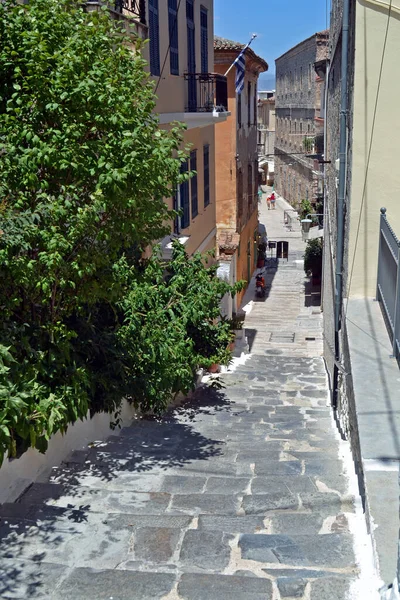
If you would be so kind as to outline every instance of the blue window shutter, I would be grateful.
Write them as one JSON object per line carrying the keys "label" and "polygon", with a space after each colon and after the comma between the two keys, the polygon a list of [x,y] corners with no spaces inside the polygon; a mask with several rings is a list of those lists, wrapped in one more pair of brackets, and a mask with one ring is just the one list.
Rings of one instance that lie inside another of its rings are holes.
{"label": "blue window shutter", "polygon": [[158,0],[149,0],[149,27],[150,49],[150,71],[152,75],[159,76],[160,74],[160,58],[159,35],[159,21]]}
{"label": "blue window shutter", "polygon": [[209,145],[205,145],[203,149],[203,158],[204,166],[203,164],[204,176],[204,208],[210,204],[210,185],[209,162]]}
{"label": "blue window shutter", "polygon": [[200,11],[201,33],[201,73],[208,73],[208,13],[207,9],[201,6]]}
{"label": "blue window shutter", "polygon": [[[178,203],[178,195],[179,191],[177,188],[173,197],[173,210],[177,212],[178,212],[179,208]],[[179,234],[180,229],[179,226],[179,215],[174,218],[173,226],[173,230],[175,234]]]}
{"label": "blue window shutter", "polygon": [[[192,219],[198,215],[198,182],[197,173],[190,179],[191,195]],[[197,171],[197,151],[195,150],[190,153],[190,171]]]}
{"label": "blue window shutter", "polygon": [[[187,180],[180,184],[180,194],[182,214],[181,217],[181,229],[184,229],[188,227],[190,223],[190,217],[189,194],[189,181]],[[188,161],[184,162],[181,167],[181,173],[188,173]]]}
{"label": "blue window shutter", "polygon": [[170,53],[170,73],[173,75],[179,75],[179,55],[178,32],[178,21],[177,4],[177,0],[168,0],[169,33]]}

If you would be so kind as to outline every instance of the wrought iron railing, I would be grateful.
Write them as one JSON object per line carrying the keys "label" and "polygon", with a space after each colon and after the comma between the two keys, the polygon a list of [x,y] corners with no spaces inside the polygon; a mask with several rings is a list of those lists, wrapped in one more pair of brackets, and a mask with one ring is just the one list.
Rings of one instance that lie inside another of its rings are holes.
{"label": "wrought iron railing", "polygon": [[227,78],[221,74],[199,73],[186,73],[184,77],[187,83],[187,93],[186,112],[213,112],[214,110],[218,112],[226,112],[228,108]]}
{"label": "wrought iron railing", "polygon": [[377,287],[376,299],[380,302],[381,307],[388,329],[393,348],[393,356],[400,362],[400,242],[390,225],[386,216],[386,209],[382,207],[380,221],[379,250],[378,266]]}
{"label": "wrought iron railing", "polygon": [[125,12],[130,15],[139,19],[142,24],[146,24],[146,5],[145,0],[115,0],[114,5],[115,11],[124,14]]}

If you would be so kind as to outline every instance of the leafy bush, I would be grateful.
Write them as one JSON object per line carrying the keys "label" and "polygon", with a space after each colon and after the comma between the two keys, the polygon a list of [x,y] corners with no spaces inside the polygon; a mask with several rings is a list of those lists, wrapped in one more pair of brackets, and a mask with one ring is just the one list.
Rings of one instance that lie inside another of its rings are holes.
{"label": "leafy bush", "polygon": [[105,410],[117,414],[124,395],[145,409],[161,410],[174,392],[191,388],[196,363],[226,359],[227,328],[218,318],[218,297],[230,289],[215,278],[215,267],[205,268],[199,256],[189,259],[180,247],[174,249],[174,259],[167,268],[157,257],[142,261],[144,248],[170,231],[170,223],[174,215],[163,201],[182,180],[180,169],[184,156],[181,127],[161,131],[153,111],[155,104],[153,87],[145,71],[139,43],[127,38],[105,10],[86,13],[74,0],[31,0],[24,6],[11,0],[0,2],[0,279],[0,462],[6,450],[14,457],[31,445],[43,452],[51,435],[90,413]]}
{"label": "leafy bush", "polygon": [[322,273],[322,259],[323,249],[322,242],[320,238],[316,238],[308,241],[307,244],[304,257],[304,269],[307,275],[315,277],[320,277]]}
{"label": "leafy bush", "polygon": [[301,201],[299,213],[300,213],[300,219],[305,219],[307,216],[313,212],[313,208],[311,202],[307,199],[306,199],[301,200]]}

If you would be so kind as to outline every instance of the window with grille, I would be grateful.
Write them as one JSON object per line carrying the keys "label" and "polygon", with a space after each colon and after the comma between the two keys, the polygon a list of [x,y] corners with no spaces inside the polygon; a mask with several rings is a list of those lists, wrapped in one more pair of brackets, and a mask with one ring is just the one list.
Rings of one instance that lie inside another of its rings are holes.
{"label": "window with grille", "polygon": [[158,0],[149,0],[149,27],[150,49],[150,71],[152,75],[159,76],[160,74],[160,54],[159,31],[159,19]]}
{"label": "window with grille", "polygon": [[170,58],[170,73],[173,75],[179,75],[179,55],[178,32],[178,21],[177,4],[177,0],[168,0],[168,8],[169,30]]}
{"label": "window with grille", "polygon": [[196,174],[193,175],[190,181],[191,197],[192,219],[198,215],[198,189],[197,166],[197,151],[195,150],[190,153],[190,171],[196,171]]}
{"label": "window with grille", "polygon": [[[186,180],[180,184],[180,200],[182,212],[181,219],[181,229],[184,229],[188,227],[190,223],[190,218],[189,195],[189,182],[190,181]],[[181,173],[188,173],[188,161],[185,161],[181,167]]]}
{"label": "window with grille", "polygon": [[209,161],[209,145],[205,145],[203,149],[203,162],[204,184],[204,208],[210,204],[210,184]]}
{"label": "window with grille", "polygon": [[208,73],[208,12],[205,7],[201,6],[200,9],[200,14],[201,36],[201,73]]}

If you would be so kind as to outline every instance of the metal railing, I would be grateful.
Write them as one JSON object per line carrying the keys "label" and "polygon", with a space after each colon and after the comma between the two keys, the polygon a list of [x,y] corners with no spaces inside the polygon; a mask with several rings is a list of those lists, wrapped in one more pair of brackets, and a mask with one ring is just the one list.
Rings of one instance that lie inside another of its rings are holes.
{"label": "metal railing", "polygon": [[211,73],[186,73],[184,77],[187,83],[187,96],[186,111],[189,112],[220,112],[226,112],[228,109],[228,101],[227,78],[223,75]]}
{"label": "metal railing", "polygon": [[390,225],[386,216],[386,209],[382,207],[380,219],[379,249],[376,299],[380,302],[381,309],[388,327],[389,334],[393,348],[393,356],[400,362],[400,242]]}
{"label": "metal railing", "polygon": [[[288,209],[284,211],[284,223],[288,228],[290,232],[294,231],[294,225],[298,223],[299,219],[298,217],[298,213],[296,209]],[[291,214],[288,213],[293,213]]]}
{"label": "metal railing", "polygon": [[114,5],[115,11],[121,14],[127,13],[132,16],[138,18],[142,24],[146,24],[146,5],[145,0],[115,0]]}

